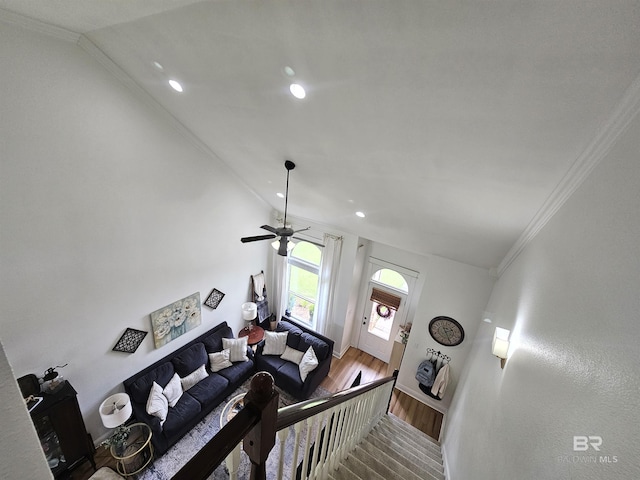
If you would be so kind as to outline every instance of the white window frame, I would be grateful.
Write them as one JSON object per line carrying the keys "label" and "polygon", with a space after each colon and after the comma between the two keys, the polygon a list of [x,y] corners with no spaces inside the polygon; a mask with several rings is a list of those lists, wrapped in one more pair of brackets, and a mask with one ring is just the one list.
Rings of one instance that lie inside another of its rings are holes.
{"label": "white window frame", "polygon": [[[314,329],[316,322],[316,312],[318,305],[319,297],[321,286],[321,278],[320,276],[322,264],[323,253],[322,249],[319,249],[321,255],[320,264],[316,265],[309,262],[293,256],[292,253],[287,256],[287,273],[286,277],[287,281],[286,290],[287,307],[286,314],[291,318],[301,323],[309,325]],[[293,291],[292,292],[290,282],[291,276],[291,266],[295,266],[316,275],[318,279],[318,286],[315,298],[310,298]],[[310,321],[295,316],[289,310],[288,300],[291,295],[293,295],[303,299],[308,302],[313,303],[314,307],[314,314]],[[305,242],[305,240],[300,240],[300,242]]]}

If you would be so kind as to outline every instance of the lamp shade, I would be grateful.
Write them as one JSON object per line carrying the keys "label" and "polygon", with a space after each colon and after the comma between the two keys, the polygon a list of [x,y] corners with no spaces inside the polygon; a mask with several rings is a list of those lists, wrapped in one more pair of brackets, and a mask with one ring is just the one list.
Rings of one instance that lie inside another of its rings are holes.
{"label": "lamp shade", "polygon": [[115,428],[123,424],[128,420],[132,413],[132,407],[129,396],[125,393],[118,393],[109,397],[102,402],[99,408],[100,417],[104,426],[108,428]]}
{"label": "lamp shade", "polygon": [[243,303],[241,307],[243,320],[248,321],[255,319],[257,315],[257,304],[253,302],[247,302]]}
{"label": "lamp shade", "polygon": [[500,358],[506,359],[509,347],[509,342],[508,340],[510,332],[509,330],[498,327],[496,327],[492,343],[492,354]]}

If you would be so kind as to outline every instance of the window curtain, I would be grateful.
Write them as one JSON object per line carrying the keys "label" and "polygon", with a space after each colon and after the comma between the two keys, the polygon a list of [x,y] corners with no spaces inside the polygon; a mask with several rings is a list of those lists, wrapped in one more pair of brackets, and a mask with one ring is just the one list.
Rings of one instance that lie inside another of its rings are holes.
{"label": "window curtain", "polygon": [[341,253],[342,241],[342,237],[338,237],[330,234],[325,234],[323,239],[324,247],[322,255],[322,261],[320,271],[318,304],[316,306],[315,320],[316,324],[315,330],[322,335],[327,335],[330,322],[329,321],[333,313],[334,293]]}
{"label": "window curtain", "polygon": [[276,316],[276,320],[280,320],[285,314],[288,298],[287,292],[288,278],[287,257],[278,255],[276,250],[272,249],[274,268],[274,279],[273,283],[274,287],[273,298],[274,305],[272,311]]}

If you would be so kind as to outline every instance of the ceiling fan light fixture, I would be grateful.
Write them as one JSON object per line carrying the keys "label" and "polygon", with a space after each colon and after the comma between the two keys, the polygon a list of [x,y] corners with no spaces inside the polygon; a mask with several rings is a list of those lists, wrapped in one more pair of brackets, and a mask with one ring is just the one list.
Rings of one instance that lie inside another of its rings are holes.
{"label": "ceiling fan light fixture", "polygon": [[[271,245],[275,250],[279,250],[280,244],[280,239],[277,239],[271,243]],[[287,252],[289,252],[294,248],[296,244],[290,240],[287,243]]]}

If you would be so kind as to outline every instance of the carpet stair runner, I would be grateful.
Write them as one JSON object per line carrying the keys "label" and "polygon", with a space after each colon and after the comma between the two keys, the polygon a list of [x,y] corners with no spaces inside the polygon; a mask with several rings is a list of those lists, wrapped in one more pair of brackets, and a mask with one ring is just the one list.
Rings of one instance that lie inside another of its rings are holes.
{"label": "carpet stair runner", "polygon": [[445,480],[441,451],[439,443],[416,428],[390,414],[384,417],[376,426],[329,476],[330,480],[388,480],[398,478],[405,480]]}

